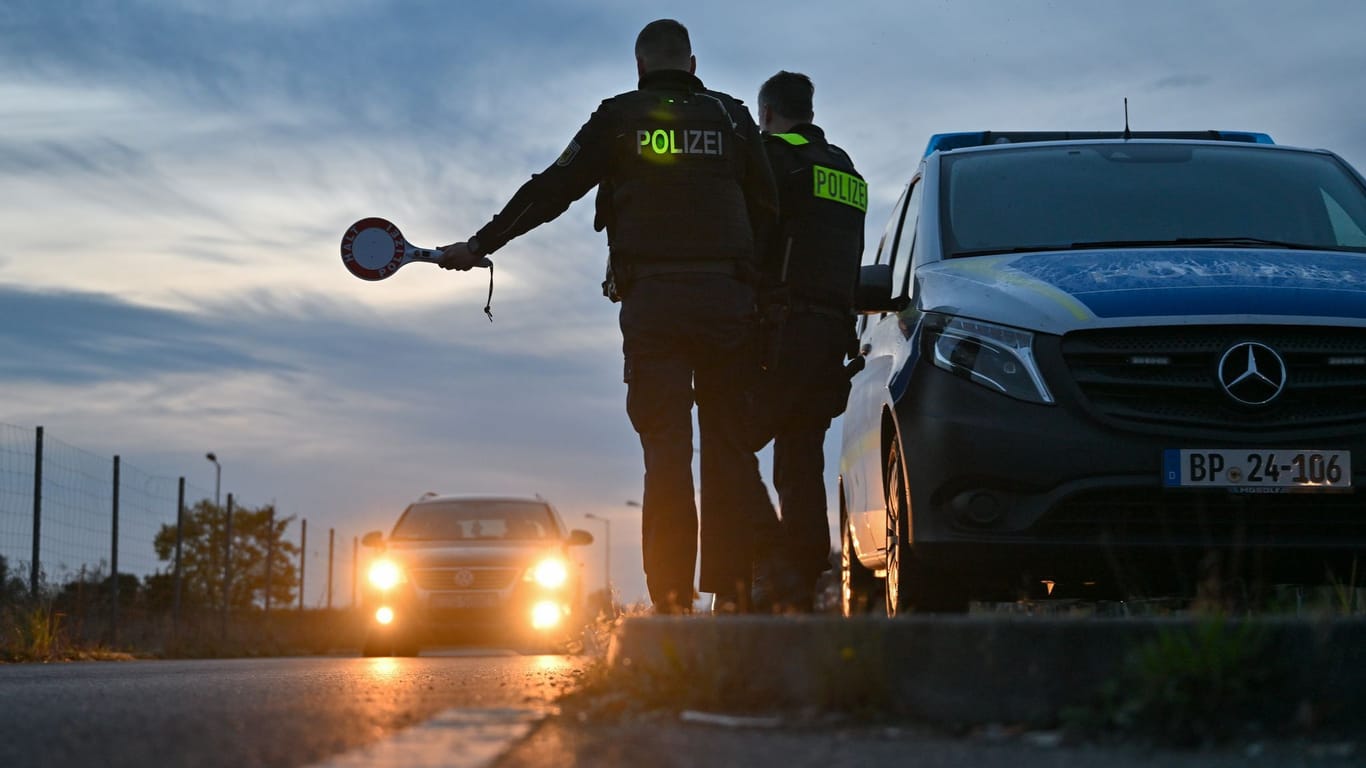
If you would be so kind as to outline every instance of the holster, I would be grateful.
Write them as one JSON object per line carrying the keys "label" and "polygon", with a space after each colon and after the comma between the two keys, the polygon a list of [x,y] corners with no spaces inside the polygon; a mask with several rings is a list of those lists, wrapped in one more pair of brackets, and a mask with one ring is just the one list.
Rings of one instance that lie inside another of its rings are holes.
{"label": "holster", "polygon": [[790,307],[785,303],[764,303],[759,314],[759,339],[761,368],[765,371],[771,371],[777,368],[782,350],[783,335],[790,312]]}

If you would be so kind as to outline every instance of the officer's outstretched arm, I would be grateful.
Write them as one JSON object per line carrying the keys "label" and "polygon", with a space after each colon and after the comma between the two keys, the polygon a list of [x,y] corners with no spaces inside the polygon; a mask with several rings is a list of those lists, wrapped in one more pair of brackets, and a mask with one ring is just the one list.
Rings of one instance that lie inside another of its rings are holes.
{"label": "officer's outstretched arm", "polygon": [[482,254],[492,253],[512,239],[556,218],[578,199],[599,183],[604,174],[607,162],[607,119],[601,107],[588,120],[556,161],[522,185],[502,211],[475,234]]}

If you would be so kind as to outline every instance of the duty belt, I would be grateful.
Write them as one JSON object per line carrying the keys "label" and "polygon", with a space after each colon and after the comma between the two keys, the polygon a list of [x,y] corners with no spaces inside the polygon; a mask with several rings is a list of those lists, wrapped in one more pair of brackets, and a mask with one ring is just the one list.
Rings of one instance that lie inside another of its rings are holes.
{"label": "duty belt", "polygon": [[709,273],[736,276],[738,273],[736,260],[729,260],[651,262],[634,264],[629,267],[631,280],[665,274],[696,273]]}

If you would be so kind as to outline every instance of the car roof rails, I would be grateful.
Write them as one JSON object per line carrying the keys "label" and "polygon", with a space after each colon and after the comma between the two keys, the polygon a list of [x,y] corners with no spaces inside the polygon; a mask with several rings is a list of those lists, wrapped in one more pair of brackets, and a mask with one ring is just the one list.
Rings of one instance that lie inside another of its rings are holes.
{"label": "car roof rails", "polygon": [[927,156],[933,152],[998,144],[1097,139],[1156,139],[1226,141],[1262,144],[1275,144],[1269,134],[1257,132],[1208,130],[1191,131],[1132,131],[1128,132],[1122,131],[988,131],[941,133],[932,135],[923,154]]}

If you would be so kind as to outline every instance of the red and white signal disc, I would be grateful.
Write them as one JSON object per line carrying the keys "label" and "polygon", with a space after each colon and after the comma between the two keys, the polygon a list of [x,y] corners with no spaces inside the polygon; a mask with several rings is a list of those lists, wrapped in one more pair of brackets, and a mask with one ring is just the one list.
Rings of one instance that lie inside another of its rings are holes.
{"label": "red and white signal disc", "polygon": [[397,227],[386,219],[371,217],[355,222],[344,234],[341,245],[341,254],[344,265],[355,277],[372,281],[381,280],[393,274],[403,263],[406,245],[406,241]]}

